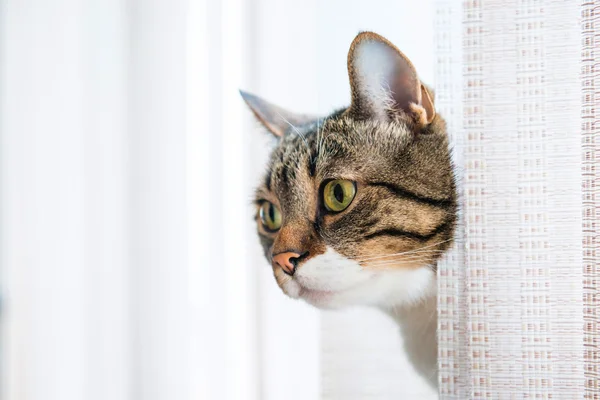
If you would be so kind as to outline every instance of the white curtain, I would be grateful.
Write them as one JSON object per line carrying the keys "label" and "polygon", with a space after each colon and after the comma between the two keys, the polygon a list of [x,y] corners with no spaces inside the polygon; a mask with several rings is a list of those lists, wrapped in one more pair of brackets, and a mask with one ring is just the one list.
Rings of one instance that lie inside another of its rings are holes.
{"label": "white curtain", "polygon": [[598,123],[597,70],[598,2],[506,0],[470,1],[436,1],[436,94],[441,112],[448,116],[462,191],[462,223],[457,244],[439,271],[439,338],[440,396],[445,399],[485,398],[502,399],[524,398],[599,399],[599,358],[597,226],[596,180]]}
{"label": "white curtain", "polygon": [[188,398],[188,334],[187,247],[185,205],[186,179],[185,149],[186,1],[86,1],[2,1],[1,92],[2,229],[3,359],[2,399],[143,399]]}
{"label": "white curtain", "polygon": [[[256,40],[274,40],[258,30],[268,19],[288,9],[273,2],[182,0],[127,0],[87,1],[5,0],[0,2],[0,276],[2,300],[0,358],[0,398],[9,400],[154,399],[303,399],[319,397],[318,315],[314,309],[287,300],[276,287],[257,243],[250,204],[252,189],[266,157],[266,135],[256,129],[238,94],[238,87],[263,91],[256,72],[268,64],[268,57],[258,63]],[[290,41],[299,39],[299,30],[288,35]],[[310,103],[310,91],[298,102]],[[299,380],[297,370],[305,371]]]}
{"label": "white curtain", "polygon": [[268,154],[270,139],[250,116],[236,90],[243,87],[293,110],[325,114],[349,101],[345,61],[349,43],[359,30],[372,29],[390,37],[412,57],[428,80],[432,79],[431,48],[409,40],[410,32],[419,28],[425,42],[432,43],[432,27],[419,27],[412,15],[431,20],[431,3],[336,1],[229,0],[218,2],[203,0],[85,0],[4,0],[0,2],[0,276],[2,300],[0,358],[0,397],[7,400],[154,399],[247,399],[386,398],[394,392],[421,398],[433,394],[414,374],[406,360],[394,324],[373,309],[323,314],[305,304],[286,298],[276,286],[255,236],[249,201]]}

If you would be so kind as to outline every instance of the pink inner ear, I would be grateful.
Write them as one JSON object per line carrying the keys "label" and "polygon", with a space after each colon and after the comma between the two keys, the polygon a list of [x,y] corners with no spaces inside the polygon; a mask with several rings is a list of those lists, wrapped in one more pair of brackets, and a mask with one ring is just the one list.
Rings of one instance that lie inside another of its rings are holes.
{"label": "pink inner ear", "polygon": [[[395,83],[392,87],[392,93],[393,99],[399,109],[406,111],[410,110],[410,104],[412,103],[420,105],[422,99],[419,80],[411,64],[407,65],[402,58],[401,56],[397,66],[399,67],[396,72]],[[406,62],[410,63],[411,62],[406,59]]]}
{"label": "pink inner ear", "polygon": [[421,103],[427,114],[427,123],[431,123],[435,117],[436,114],[434,105],[433,100],[430,94],[423,84],[421,84]]}

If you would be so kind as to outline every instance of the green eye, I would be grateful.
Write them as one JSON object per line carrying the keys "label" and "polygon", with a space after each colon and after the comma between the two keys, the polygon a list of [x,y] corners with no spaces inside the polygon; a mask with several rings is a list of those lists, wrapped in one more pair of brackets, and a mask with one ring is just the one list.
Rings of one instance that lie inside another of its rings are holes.
{"label": "green eye", "polygon": [[356,193],[356,188],[354,182],[347,180],[332,180],[325,185],[323,192],[323,199],[326,209],[333,212],[338,212],[342,211],[348,207],[354,198]]}
{"label": "green eye", "polygon": [[267,201],[266,201],[261,205],[259,213],[261,221],[266,230],[271,231],[277,231],[281,227],[282,219],[281,213],[277,207],[273,204]]}

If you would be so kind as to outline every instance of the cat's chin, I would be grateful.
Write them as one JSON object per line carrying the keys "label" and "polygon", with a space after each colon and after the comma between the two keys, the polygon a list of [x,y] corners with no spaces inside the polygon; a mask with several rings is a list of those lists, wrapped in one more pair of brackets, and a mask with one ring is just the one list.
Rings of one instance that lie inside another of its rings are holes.
{"label": "cat's chin", "polygon": [[335,302],[335,298],[339,293],[335,291],[327,290],[315,290],[304,287],[295,280],[289,280],[282,288],[285,294],[294,299],[301,299],[318,308],[322,308],[326,309],[337,308],[331,304]]}
{"label": "cat's chin", "polygon": [[[372,306],[379,307],[384,309],[407,306],[420,303],[424,299],[435,295],[435,278],[427,269],[422,270],[402,271],[393,274],[387,273],[373,276],[361,283],[349,288],[337,290],[320,290],[305,287],[296,280],[290,280],[284,285],[283,290],[290,298],[300,299],[317,308],[330,310],[358,306]],[[412,286],[407,288],[406,281],[407,276],[411,275]]]}
{"label": "cat's chin", "polygon": [[299,298],[311,305],[323,309],[336,309],[358,305],[367,305],[365,299],[361,298],[360,293],[360,287],[355,287],[339,290],[317,290],[305,287],[299,284],[298,285],[297,298]]}
{"label": "cat's chin", "polygon": [[301,288],[300,291],[299,297],[308,303],[318,308],[329,309],[336,308],[340,308],[335,306],[335,298],[338,293],[331,291],[321,291]]}

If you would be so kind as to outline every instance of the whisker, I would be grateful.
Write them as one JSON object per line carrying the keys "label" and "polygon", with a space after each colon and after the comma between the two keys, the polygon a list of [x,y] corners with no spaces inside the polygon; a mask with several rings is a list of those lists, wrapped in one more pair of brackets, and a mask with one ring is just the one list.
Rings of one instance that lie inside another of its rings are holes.
{"label": "whisker", "polygon": [[390,255],[385,255],[378,257],[374,258],[370,258],[363,260],[355,260],[361,262],[368,262],[385,261],[393,259],[400,259],[406,257],[419,256],[423,256],[427,255],[430,256],[442,254],[445,251],[441,250],[424,250],[424,251],[408,253],[402,253]]}
{"label": "whisker", "polygon": [[291,123],[284,117],[279,113],[277,113],[284,121],[285,122],[300,136],[304,142],[308,150],[309,147],[308,143],[304,134],[303,134]]}
{"label": "whisker", "polygon": [[415,254],[404,256],[397,256],[394,258],[390,258],[378,260],[371,260],[360,262],[370,265],[376,265],[380,263],[395,262],[405,260],[425,259],[429,259],[433,256],[435,256],[439,253],[435,252],[433,253]]}
{"label": "whisker", "polygon": [[395,265],[395,264],[399,265],[405,263],[403,262],[425,261],[430,262],[432,261],[430,257],[428,256],[418,256],[420,257],[414,256],[416,257],[406,258],[401,258],[393,260],[387,260],[378,262],[373,264],[370,264],[364,265],[370,268],[376,268],[382,266],[391,265]]}
{"label": "whisker", "polygon": [[[396,270],[400,268],[412,268],[416,267],[412,264],[409,264],[405,262],[393,262],[395,263],[391,263],[374,266],[365,266],[370,270],[377,271],[392,270]],[[426,266],[429,262],[423,261],[421,266]]]}
{"label": "whisker", "polygon": [[[380,269],[383,267],[414,267],[414,262],[423,262],[423,265],[429,264],[431,260],[422,260],[417,259],[413,260],[406,260],[402,261],[398,260],[393,262],[385,263],[374,265],[366,265],[365,267],[369,268],[370,269]],[[410,261],[410,265],[408,264]]]}
{"label": "whisker", "polygon": [[[398,263],[390,263],[389,265],[377,266],[369,266],[369,269],[373,271],[381,272],[390,271],[398,271],[398,269],[403,268],[414,268],[414,266],[410,265],[405,265]],[[424,267],[435,273],[438,271],[432,267],[434,266],[428,263],[425,263],[420,267]]]}
{"label": "whisker", "polygon": [[404,268],[410,268],[412,267],[402,265],[399,265],[390,267],[375,268],[371,269],[371,271],[376,272],[387,272],[392,271],[390,272],[395,272]]}
{"label": "whisker", "polygon": [[[326,121],[324,121],[324,123],[322,127],[321,126],[320,144],[319,143],[320,149],[320,153],[324,152],[323,151],[323,148],[325,140],[326,140],[326,136],[324,130],[324,126]],[[328,154],[330,153],[325,153]]]}
{"label": "whisker", "polygon": [[320,138],[320,123],[318,119],[317,120],[317,151],[319,155],[321,153]]}
{"label": "whisker", "polygon": [[311,162],[315,167],[316,169],[316,160],[319,155],[321,155],[320,138],[319,140],[320,130],[320,124],[318,119],[317,118],[317,123],[316,142],[316,151],[313,158],[312,157]]}
{"label": "whisker", "polygon": [[[380,256],[369,257],[367,258],[355,260],[355,261],[360,262],[369,260],[395,256],[400,255],[409,254],[417,252],[419,252],[424,249],[430,248],[435,246],[454,240],[452,239],[442,241],[438,242],[432,244],[408,251]],[[437,250],[441,252],[444,250]]]}
{"label": "whisker", "polygon": [[430,250],[419,249],[417,250],[413,250],[404,252],[389,254],[385,254],[380,256],[376,256],[368,257],[363,259],[355,260],[360,262],[364,261],[377,260],[405,255],[421,254],[434,253],[442,253],[445,251],[443,250],[432,249]]}

